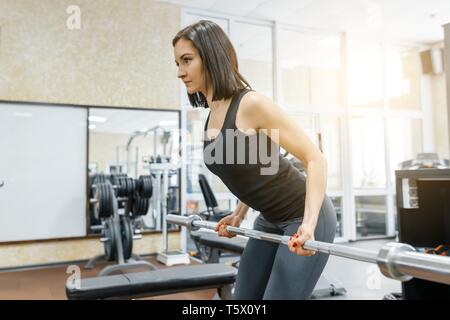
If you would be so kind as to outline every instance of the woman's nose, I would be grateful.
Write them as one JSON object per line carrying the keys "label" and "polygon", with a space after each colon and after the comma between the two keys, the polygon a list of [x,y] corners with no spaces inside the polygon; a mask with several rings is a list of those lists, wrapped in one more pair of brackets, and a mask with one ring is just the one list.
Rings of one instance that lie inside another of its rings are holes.
{"label": "woman's nose", "polygon": [[183,78],[186,76],[186,73],[183,69],[179,68],[178,71],[178,78],[182,79]]}

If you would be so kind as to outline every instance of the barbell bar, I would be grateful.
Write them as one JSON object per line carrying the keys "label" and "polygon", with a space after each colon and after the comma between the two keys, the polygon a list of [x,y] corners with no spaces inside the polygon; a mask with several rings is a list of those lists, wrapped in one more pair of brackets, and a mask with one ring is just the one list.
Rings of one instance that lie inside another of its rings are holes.
{"label": "barbell bar", "polygon": [[[304,249],[315,251],[360,261],[377,264],[383,275],[396,280],[405,281],[411,280],[413,277],[425,280],[442,283],[450,285],[450,257],[439,256],[421,253],[417,252],[414,247],[407,244],[394,242],[386,244],[378,251],[350,247],[348,246],[312,240],[307,240],[303,246]],[[166,218],[166,222],[187,227],[190,230],[197,230],[203,228],[214,230],[217,224],[216,222],[203,221],[198,215],[183,216],[170,214]],[[287,245],[290,237],[282,235],[267,233],[256,230],[230,226],[226,226],[227,231],[251,238]]]}
{"label": "barbell bar", "polygon": [[[130,198],[128,197],[116,197],[116,200],[119,201],[126,201]],[[98,202],[100,200],[93,198],[90,199],[90,204],[94,204]]]}

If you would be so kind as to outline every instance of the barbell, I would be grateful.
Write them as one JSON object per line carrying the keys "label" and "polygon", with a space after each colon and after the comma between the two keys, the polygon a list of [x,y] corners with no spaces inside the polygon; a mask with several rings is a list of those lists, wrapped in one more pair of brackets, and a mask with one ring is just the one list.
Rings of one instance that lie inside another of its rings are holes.
{"label": "barbell", "polygon": [[[416,251],[415,248],[408,244],[392,242],[385,245],[378,251],[350,247],[348,246],[312,240],[307,240],[302,247],[305,249],[324,253],[360,261],[377,264],[383,275],[396,280],[405,281],[411,280],[413,277],[446,284],[450,286],[450,257],[439,256],[421,253]],[[255,230],[230,226],[226,226],[227,231],[251,238],[287,245],[290,237],[288,236],[268,233]],[[190,230],[197,230],[203,228],[214,230],[217,224],[214,222],[204,221],[197,215],[184,216],[169,214],[166,219],[167,222],[187,227]]]}

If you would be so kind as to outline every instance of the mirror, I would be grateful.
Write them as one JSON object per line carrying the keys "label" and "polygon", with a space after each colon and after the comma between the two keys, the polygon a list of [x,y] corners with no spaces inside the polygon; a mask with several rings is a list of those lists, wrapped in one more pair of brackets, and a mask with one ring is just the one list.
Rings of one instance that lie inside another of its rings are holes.
{"label": "mirror", "polygon": [[[180,207],[181,156],[180,139],[180,112],[172,110],[146,110],[107,108],[89,108],[89,122],[88,185],[90,197],[88,202],[90,227],[87,234],[97,234],[101,232],[94,227],[101,224],[102,218],[92,199],[96,197],[96,183],[110,181],[118,202],[118,213],[132,217],[134,227],[142,231],[162,231],[162,198],[167,197],[167,213],[179,213]],[[167,184],[164,184],[164,169],[168,172]],[[144,192],[140,191],[147,187],[145,199],[139,198]],[[176,230],[177,226],[169,226]]]}

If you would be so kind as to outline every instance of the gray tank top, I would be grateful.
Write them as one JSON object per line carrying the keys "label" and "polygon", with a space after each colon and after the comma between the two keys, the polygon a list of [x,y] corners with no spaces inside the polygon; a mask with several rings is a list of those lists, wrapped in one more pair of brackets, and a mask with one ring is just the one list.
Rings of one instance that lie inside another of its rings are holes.
{"label": "gray tank top", "polygon": [[219,177],[232,193],[241,201],[253,209],[258,211],[270,222],[279,222],[301,217],[304,213],[306,189],[306,178],[295,168],[291,162],[280,154],[279,145],[270,139],[263,130],[253,134],[247,134],[238,129],[235,124],[237,111],[242,97],[251,90],[245,89],[233,97],[225,117],[224,123],[217,137],[209,141],[206,132],[208,127],[209,115],[205,124],[204,133],[204,142],[203,151],[205,164],[209,170]]}

